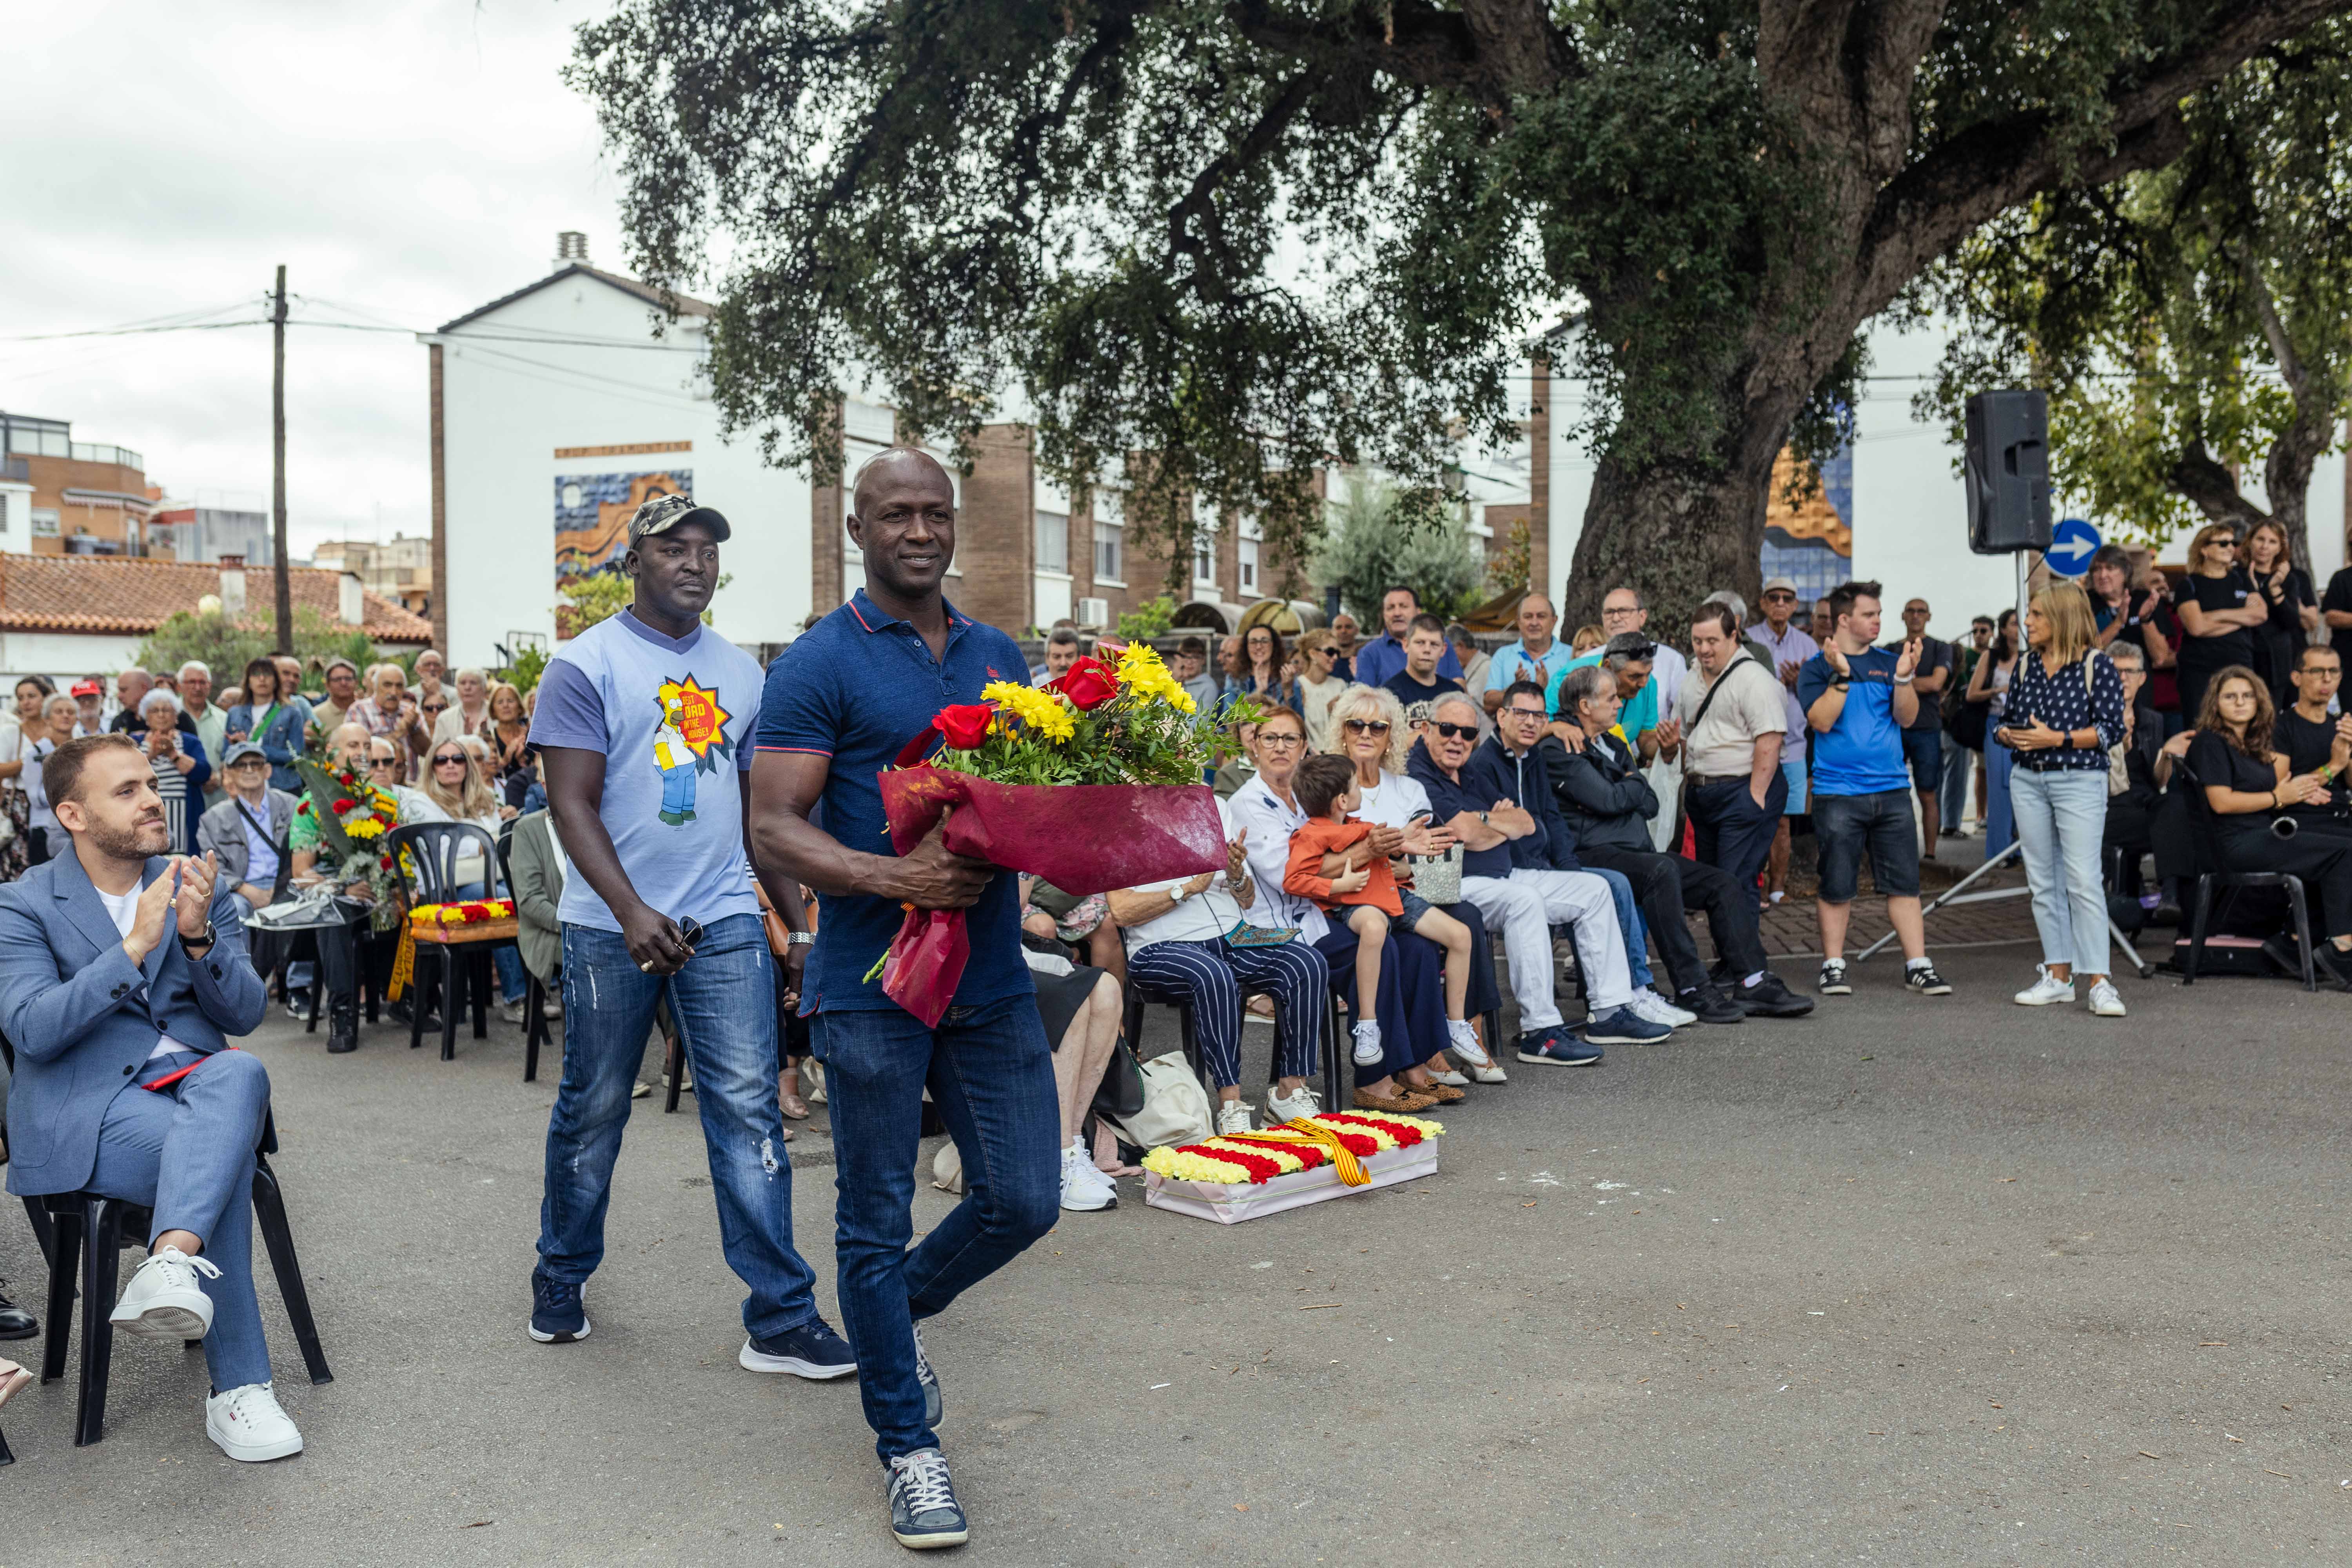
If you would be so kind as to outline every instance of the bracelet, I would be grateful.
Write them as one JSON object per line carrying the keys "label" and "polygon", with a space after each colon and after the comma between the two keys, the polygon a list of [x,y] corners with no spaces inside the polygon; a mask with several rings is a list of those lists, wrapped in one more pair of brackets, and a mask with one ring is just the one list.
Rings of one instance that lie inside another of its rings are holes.
{"label": "bracelet", "polygon": [[787,931],[786,942],[787,946],[813,945],[816,940],[814,931]]}

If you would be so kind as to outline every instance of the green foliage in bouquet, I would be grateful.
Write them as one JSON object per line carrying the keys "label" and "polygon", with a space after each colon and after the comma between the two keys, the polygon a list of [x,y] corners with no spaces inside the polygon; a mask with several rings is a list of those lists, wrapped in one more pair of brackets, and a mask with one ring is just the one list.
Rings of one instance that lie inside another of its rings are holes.
{"label": "green foliage in bouquet", "polygon": [[1007,784],[1194,785],[1237,749],[1238,725],[1261,720],[1264,709],[1252,699],[1240,698],[1215,715],[1202,713],[1150,646],[1139,643],[1125,650],[1117,667],[1085,658],[1048,689],[996,681],[983,689],[984,702],[945,708],[934,721],[947,742],[931,764]]}

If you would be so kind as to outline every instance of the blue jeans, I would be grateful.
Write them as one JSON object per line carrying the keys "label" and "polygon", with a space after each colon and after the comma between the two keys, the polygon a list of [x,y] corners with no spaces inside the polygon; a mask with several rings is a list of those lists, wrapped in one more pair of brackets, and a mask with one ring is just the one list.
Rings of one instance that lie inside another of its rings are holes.
{"label": "blue jeans", "polygon": [[[148,1242],[168,1230],[186,1230],[199,1238],[203,1256],[221,1270],[219,1279],[198,1278],[214,1306],[213,1323],[203,1342],[213,1387],[219,1392],[272,1379],[251,1270],[252,1194],[257,1143],[269,1100],[268,1077],[258,1057],[230,1049],[206,1059],[190,1051],[148,1060],[109,1104],[100,1122],[99,1147],[89,1190],[152,1207]],[[196,1069],[168,1089],[150,1091],[143,1085],[195,1062]]]}
{"label": "blue jeans", "polygon": [[[933,1030],[900,1009],[819,1012],[810,1018],[812,1052],[823,1064],[837,1163],[837,1294],[846,1333],[858,1360],[861,1400],[882,1460],[938,1445],[924,1419],[924,1398],[916,1376],[912,1322],[935,1315],[1050,1230],[1058,1217],[1060,1115],[1050,1050],[1034,997],[1024,994],[969,1007],[951,1006]],[[961,1155],[966,1189],[962,1201],[910,1251],[911,1205],[925,1087]]]}
{"label": "blue jeans", "polygon": [[2045,963],[2072,965],[2075,973],[2108,973],[2109,938],[2102,857],[2107,802],[2106,771],[2013,769],[2010,777],[2010,795]]}
{"label": "blue jeans", "polygon": [[630,1110],[634,1079],[665,991],[689,1061],[729,1264],[751,1289],[741,1313],[748,1334],[774,1338],[815,1318],[812,1272],[792,1243],[791,1176],[777,1098],[777,1034],[771,962],[759,916],[729,916],[708,926],[697,952],[677,973],[662,978],[641,972],[618,933],[567,922],[563,927],[564,1047],[562,1079],[548,1131],[538,1272],[553,1280],[583,1285],[601,1262],[611,1179]]}
{"label": "blue jeans", "polygon": [[1984,751],[1986,764],[1986,799],[1983,804],[1986,825],[1985,858],[1990,860],[2011,844],[2016,838],[2011,796],[2012,752],[1989,732]]}
{"label": "blue jeans", "polygon": [[1960,746],[1948,737],[1943,773],[1938,788],[1939,816],[1944,830],[1962,828],[1970,780],[1977,756],[1975,752]]}
{"label": "blue jeans", "polygon": [[663,785],[660,811],[663,816],[673,817],[691,817],[694,814],[696,793],[696,768],[690,763],[661,770]]}
{"label": "blue jeans", "polygon": [[1647,963],[1647,931],[1630,880],[1620,872],[1585,864],[1580,869],[1601,879],[1609,886],[1624,942],[1631,984],[1637,988],[1650,988],[1654,977]]}

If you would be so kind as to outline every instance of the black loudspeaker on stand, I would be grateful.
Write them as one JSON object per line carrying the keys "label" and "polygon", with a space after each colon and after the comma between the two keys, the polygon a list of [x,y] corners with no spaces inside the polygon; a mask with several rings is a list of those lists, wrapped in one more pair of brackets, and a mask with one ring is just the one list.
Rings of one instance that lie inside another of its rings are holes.
{"label": "black loudspeaker on stand", "polygon": [[1984,392],[1969,398],[1966,405],[1965,478],[1971,551],[1982,554],[2010,553],[2024,550],[2046,552],[2052,541],[2047,396],[2040,389]]}

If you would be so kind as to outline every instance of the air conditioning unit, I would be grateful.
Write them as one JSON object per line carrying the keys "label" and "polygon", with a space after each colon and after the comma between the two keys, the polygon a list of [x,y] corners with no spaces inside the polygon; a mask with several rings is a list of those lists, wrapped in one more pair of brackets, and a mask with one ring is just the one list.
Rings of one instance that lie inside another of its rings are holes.
{"label": "air conditioning unit", "polygon": [[1081,597],[1076,601],[1075,619],[1083,626],[1099,628],[1108,624],[1110,619],[1108,601],[1099,597]]}

